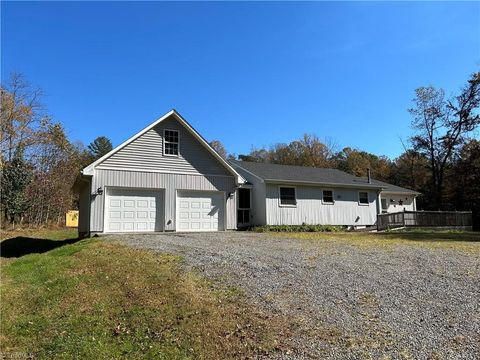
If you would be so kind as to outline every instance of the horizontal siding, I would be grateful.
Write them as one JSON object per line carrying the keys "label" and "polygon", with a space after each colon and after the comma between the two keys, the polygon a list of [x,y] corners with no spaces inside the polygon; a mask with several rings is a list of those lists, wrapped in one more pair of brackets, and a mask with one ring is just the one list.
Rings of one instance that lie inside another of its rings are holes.
{"label": "horizontal siding", "polygon": [[[196,174],[231,175],[225,167],[173,116],[166,119],[126,146],[97,166],[97,168],[102,168],[149,170],[168,172],[176,172]],[[163,135],[164,129],[178,130],[180,135],[179,146],[179,157],[163,156]]]}
{"label": "horizontal siding", "polygon": [[[95,189],[107,187],[119,187],[153,189],[165,189],[165,230],[175,230],[175,203],[177,190],[193,190],[224,191],[226,195],[230,192],[235,193],[236,187],[235,178],[232,176],[211,176],[176,174],[155,173],[132,171],[106,170],[96,169],[93,178],[92,188]],[[105,195],[100,195],[93,198],[92,205],[91,228],[91,232],[103,232],[104,226],[104,203]],[[227,229],[236,229],[236,193],[233,199],[227,199],[225,208]]]}
{"label": "horizontal siding", "polygon": [[373,191],[369,191],[369,205],[358,205],[358,191],[354,189],[333,188],[334,192],[335,203],[332,205],[322,204],[322,188],[318,187],[296,186],[297,207],[283,207],[279,206],[279,193],[277,184],[266,184],[266,208],[267,224],[272,225],[299,225],[303,223],[310,224],[335,225],[374,225],[376,221],[377,194]]}

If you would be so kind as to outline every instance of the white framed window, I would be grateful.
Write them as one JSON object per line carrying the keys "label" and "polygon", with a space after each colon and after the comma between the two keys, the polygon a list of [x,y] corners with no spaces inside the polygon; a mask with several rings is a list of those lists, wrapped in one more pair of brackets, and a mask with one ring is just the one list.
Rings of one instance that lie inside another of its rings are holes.
{"label": "white framed window", "polygon": [[165,128],[164,133],[163,152],[165,156],[178,156],[179,154],[179,142],[180,140],[179,135],[179,131],[177,130],[172,130],[166,129]]}
{"label": "white framed window", "polygon": [[279,189],[279,205],[281,206],[292,207],[296,207],[297,203],[296,198],[296,187],[280,186]]}
{"label": "white framed window", "polygon": [[359,199],[358,201],[360,205],[369,205],[369,199],[368,192],[364,191],[361,191],[357,194],[359,195]]}
{"label": "white framed window", "polygon": [[323,190],[322,191],[322,203],[325,204],[330,205],[334,204],[334,194],[333,190],[329,189],[325,189]]}

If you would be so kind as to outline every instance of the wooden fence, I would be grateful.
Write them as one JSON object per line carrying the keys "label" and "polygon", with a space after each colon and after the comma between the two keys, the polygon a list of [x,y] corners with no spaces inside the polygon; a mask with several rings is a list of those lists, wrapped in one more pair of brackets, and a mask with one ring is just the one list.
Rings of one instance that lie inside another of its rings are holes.
{"label": "wooden fence", "polygon": [[377,231],[405,227],[441,227],[464,228],[472,228],[472,212],[464,211],[406,211],[402,212],[383,214],[377,215]]}

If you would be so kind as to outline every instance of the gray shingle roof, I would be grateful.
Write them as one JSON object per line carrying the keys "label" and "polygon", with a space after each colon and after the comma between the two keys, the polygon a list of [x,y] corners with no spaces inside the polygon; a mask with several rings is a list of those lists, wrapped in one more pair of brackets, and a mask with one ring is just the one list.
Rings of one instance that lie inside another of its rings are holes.
{"label": "gray shingle roof", "polygon": [[336,169],[307,167],[275,164],[240,161],[230,161],[233,166],[242,168],[262,179],[265,181],[278,182],[310,183],[358,187],[364,187],[400,193],[416,193],[415,191],[403,188],[373,179],[369,185],[367,178],[357,177],[342,171]]}
{"label": "gray shingle roof", "polygon": [[398,186],[384,182],[374,179],[372,179],[372,184],[376,184],[377,185],[382,186],[384,192],[400,193],[411,194],[420,194],[419,192],[409,189]]}

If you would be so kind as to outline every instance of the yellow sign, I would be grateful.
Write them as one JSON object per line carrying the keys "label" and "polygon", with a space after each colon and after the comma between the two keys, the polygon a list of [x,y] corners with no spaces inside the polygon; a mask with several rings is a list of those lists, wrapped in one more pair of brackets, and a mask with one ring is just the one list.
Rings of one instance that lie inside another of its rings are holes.
{"label": "yellow sign", "polygon": [[78,227],[78,225],[79,211],[75,210],[71,210],[66,213],[66,226],[69,227]]}

